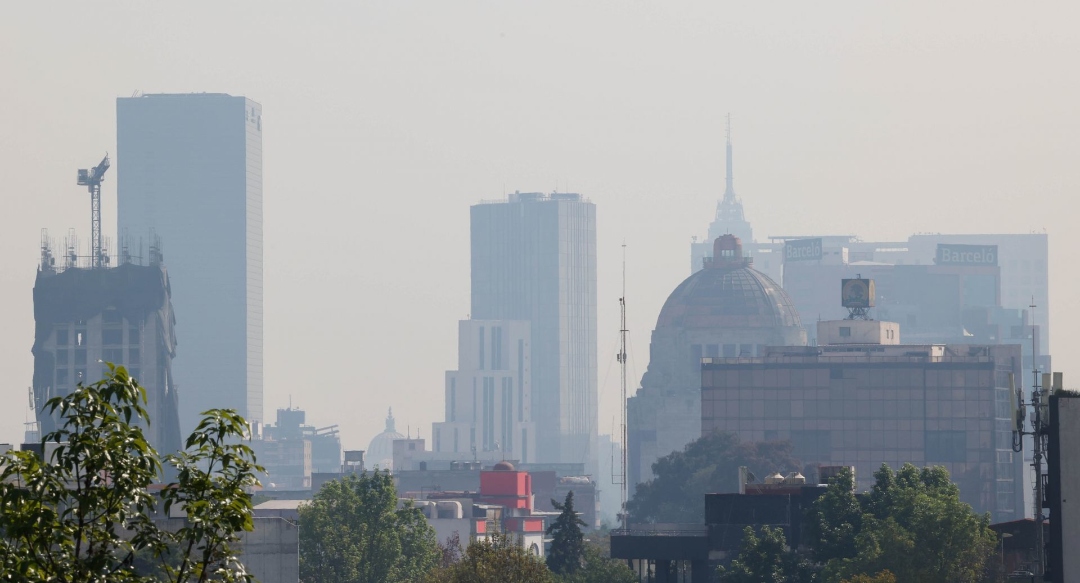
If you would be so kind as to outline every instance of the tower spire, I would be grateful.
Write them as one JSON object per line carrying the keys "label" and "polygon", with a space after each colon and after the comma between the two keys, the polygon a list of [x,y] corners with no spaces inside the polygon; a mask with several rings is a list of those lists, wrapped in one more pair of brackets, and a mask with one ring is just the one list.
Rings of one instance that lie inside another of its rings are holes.
{"label": "tower spire", "polygon": [[726,141],[726,187],[724,197],[724,201],[733,201],[735,197],[735,193],[733,185],[733,170],[732,153],[730,112],[727,116]]}

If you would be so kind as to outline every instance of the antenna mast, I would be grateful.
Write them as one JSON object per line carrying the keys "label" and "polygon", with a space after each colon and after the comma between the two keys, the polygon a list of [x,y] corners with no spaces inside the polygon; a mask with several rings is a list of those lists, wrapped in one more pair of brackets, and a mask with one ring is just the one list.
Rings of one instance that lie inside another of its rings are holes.
{"label": "antenna mast", "polygon": [[622,454],[621,474],[620,478],[621,492],[620,509],[623,529],[628,529],[628,513],[626,508],[628,495],[627,466],[627,368],[627,361],[626,342],[628,330],[626,320],[626,244],[623,242],[622,249],[623,253],[622,272],[622,295],[619,300],[620,306],[620,351],[617,358],[620,364],[621,378],[621,398],[620,405],[622,421],[621,428]]}
{"label": "antenna mast", "polygon": [[[1016,427],[1013,433],[1013,450],[1020,453],[1023,448],[1023,437],[1030,434],[1033,439],[1033,458],[1032,465],[1035,476],[1034,516],[1037,559],[1035,576],[1044,576],[1046,566],[1045,543],[1043,529],[1044,520],[1043,509],[1045,490],[1043,475],[1043,459],[1046,454],[1049,419],[1045,413],[1044,392],[1049,390],[1051,383],[1046,377],[1050,377],[1050,373],[1044,374],[1044,382],[1040,384],[1038,365],[1036,361],[1036,341],[1035,306],[1033,297],[1030,307],[1032,322],[1032,367],[1033,383],[1030,401],[1025,402],[1022,389],[1017,391]],[[1027,409],[1028,404],[1033,410],[1028,420]],[[1025,429],[1025,421],[1030,421],[1030,430]]]}

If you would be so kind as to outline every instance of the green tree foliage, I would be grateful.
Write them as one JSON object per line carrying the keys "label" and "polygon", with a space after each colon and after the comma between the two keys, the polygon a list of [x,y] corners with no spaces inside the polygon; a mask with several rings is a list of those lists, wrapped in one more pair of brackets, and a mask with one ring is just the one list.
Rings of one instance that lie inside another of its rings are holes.
{"label": "green tree foliage", "polygon": [[581,567],[581,563],[584,552],[584,538],[581,529],[586,523],[580,519],[574,509],[573,500],[573,491],[569,491],[563,503],[552,500],[552,504],[561,513],[547,529],[546,534],[553,536],[546,562],[549,569],[556,574],[561,575],[573,574]]}
{"label": "green tree foliage", "polygon": [[508,535],[493,533],[489,539],[471,543],[466,550],[463,559],[445,569],[438,569],[429,573],[425,581],[431,583],[556,583],[556,579],[542,561],[528,553],[515,539]]}
{"label": "green tree foliage", "polygon": [[562,576],[560,580],[566,583],[638,583],[638,576],[622,561],[609,558],[600,546],[595,544],[586,544],[582,556],[581,567],[571,574]]}
{"label": "green tree foliage", "polygon": [[437,565],[440,555],[434,531],[427,523],[421,510],[407,505],[399,508],[396,490],[389,472],[376,472],[369,474],[351,475],[326,483],[315,495],[313,501],[300,507],[300,579],[308,583],[392,583],[418,580]]}
{"label": "green tree foliage", "polygon": [[795,470],[802,467],[792,455],[791,443],[785,442],[740,443],[737,437],[728,433],[713,433],[688,444],[683,451],[674,452],[658,460],[652,467],[655,479],[638,485],[634,498],[628,502],[628,509],[635,522],[666,522],[699,523],[703,521],[704,495],[709,492],[738,492],[738,468],[746,465],[755,475],[763,477],[775,471]]}
{"label": "green tree foliage", "polygon": [[854,476],[849,468],[845,468],[835,477],[830,479],[830,486],[824,495],[817,500],[812,511],[808,513],[805,523],[804,537],[814,552],[814,558],[822,564],[830,560],[854,556],[856,551],[855,544],[855,536],[861,527],[862,509],[855,494]]}
{"label": "green tree foliage", "polygon": [[751,527],[745,527],[744,536],[738,557],[726,568],[722,567],[718,569],[717,578],[722,583],[807,583],[815,580],[815,573],[809,564],[795,553],[787,549],[786,540],[783,529],[766,527],[761,528],[760,534]]}
{"label": "green tree foliage", "polygon": [[[44,410],[58,419],[59,428],[44,437],[45,459],[32,452],[7,452],[0,461],[0,581],[117,582],[168,581],[182,583],[197,581],[246,581],[251,579],[236,555],[237,532],[252,530],[251,505],[247,490],[256,483],[254,458],[249,447],[226,443],[246,436],[246,422],[232,411],[210,411],[181,454],[165,458],[177,471],[177,481],[163,489],[164,508],[181,503],[190,515],[185,527],[172,533],[155,524],[152,517],[160,502],[147,488],[161,477],[162,461],[143,434],[140,424],[150,422],[145,410],[146,393],[123,368],[110,365],[105,379],[47,402]],[[160,566],[154,578],[136,568],[138,561]]]}
{"label": "green tree foliage", "polygon": [[[838,480],[830,485],[828,493],[809,510],[808,522],[815,526],[816,555],[827,561],[825,572],[828,580],[833,581],[887,571],[899,581],[975,583],[984,576],[994,551],[996,539],[989,527],[989,516],[975,515],[970,506],[960,501],[958,488],[951,482],[947,471],[942,467],[918,468],[907,463],[898,473],[884,464],[875,475],[875,484],[868,496],[860,501],[861,517],[853,520],[844,490],[850,491],[850,481]],[[841,540],[841,532],[852,534],[847,543]]]}
{"label": "green tree foliage", "polygon": [[848,579],[844,579],[841,583],[897,583],[896,577],[892,573],[886,570],[872,576],[863,574],[856,575]]}

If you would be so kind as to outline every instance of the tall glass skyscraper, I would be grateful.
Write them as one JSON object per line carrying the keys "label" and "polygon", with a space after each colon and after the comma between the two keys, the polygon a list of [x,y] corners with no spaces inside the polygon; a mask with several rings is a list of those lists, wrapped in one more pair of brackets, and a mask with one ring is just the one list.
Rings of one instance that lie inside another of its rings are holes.
{"label": "tall glass skyscraper", "polygon": [[178,389],[181,429],[185,434],[192,429],[200,412],[210,408],[235,408],[253,423],[263,421],[263,274],[261,105],[245,97],[206,93],[145,95],[117,100],[117,175],[118,225],[121,244],[133,255],[146,254],[151,236],[159,238],[171,281],[178,347],[173,369]]}
{"label": "tall glass skyscraper", "polygon": [[532,417],[536,430],[536,454],[539,462],[585,463],[588,468],[595,467],[598,414],[597,365],[596,223],[595,205],[572,193],[512,193],[507,200],[471,206],[471,318],[486,320],[529,320],[531,332],[531,387]]}

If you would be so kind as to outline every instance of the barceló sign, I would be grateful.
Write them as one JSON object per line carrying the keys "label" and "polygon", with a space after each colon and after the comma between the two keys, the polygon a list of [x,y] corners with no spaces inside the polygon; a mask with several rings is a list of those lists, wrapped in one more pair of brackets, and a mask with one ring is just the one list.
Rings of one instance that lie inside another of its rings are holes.
{"label": "barcel\u00f3 sign", "polygon": [[936,251],[936,264],[941,265],[988,265],[992,266],[998,264],[998,245],[972,245],[938,244]]}
{"label": "barcel\u00f3 sign", "polygon": [[786,262],[795,261],[818,260],[822,259],[822,239],[819,238],[788,241],[786,242],[784,248],[784,259]]}

